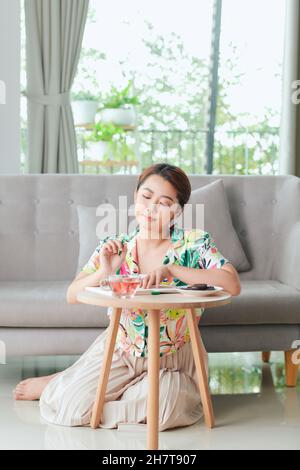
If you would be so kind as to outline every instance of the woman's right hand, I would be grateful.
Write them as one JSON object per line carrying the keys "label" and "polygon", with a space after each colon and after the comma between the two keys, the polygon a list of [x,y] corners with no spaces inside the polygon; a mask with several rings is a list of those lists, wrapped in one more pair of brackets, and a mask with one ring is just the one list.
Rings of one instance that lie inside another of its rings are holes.
{"label": "woman's right hand", "polygon": [[107,274],[105,275],[114,274],[118,270],[125,260],[126,255],[127,251],[127,243],[122,244],[122,242],[118,240],[110,240],[104,244],[101,248],[99,255],[100,270]]}

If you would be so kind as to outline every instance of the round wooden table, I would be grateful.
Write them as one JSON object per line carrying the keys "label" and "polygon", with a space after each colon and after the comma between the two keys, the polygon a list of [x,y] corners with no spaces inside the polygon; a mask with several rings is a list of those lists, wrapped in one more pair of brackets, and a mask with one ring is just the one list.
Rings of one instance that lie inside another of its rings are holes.
{"label": "round wooden table", "polygon": [[187,320],[190,333],[191,343],[199,384],[200,394],[206,425],[212,429],[214,425],[214,418],[205,365],[205,356],[206,352],[202,341],[196,315],[195,308],[211,308],[231,303],[232,297],[228,292],[216,292],[213,296],[199,297],[180,294],[138,295],[130,299],[124,299],[85,290],[78,293],[77,300],[82,303],[104,307],[113,307],[105,346],[104,357],[100,372],[99,379],[91,420],[91,427],[95,429],[99,427],[104,404],[106,391],[122,308],[140,308],[148,311],[148,362],[149,392],[147,404],[147,449],[152,450],[158,449],[159,415],[159,379],[160,357],[160,309],[168,308],[181,309],[187,309]]}

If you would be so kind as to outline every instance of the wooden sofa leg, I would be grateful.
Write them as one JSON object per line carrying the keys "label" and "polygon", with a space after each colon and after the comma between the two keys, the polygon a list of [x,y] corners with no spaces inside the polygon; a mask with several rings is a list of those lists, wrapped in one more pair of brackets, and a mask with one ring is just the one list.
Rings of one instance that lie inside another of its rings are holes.
{"label": "wooden sofa leg", "polygon": [[293,352],[294,354],[295,350],[287,350],[289,351],[285,351],[285,364],[286,382],[286,386],[291,387],[295,387],[297,383],[298,369],[299,365],[294,363],[292,360]]}
{"label": "wooden sofa leg", "polygon": [[263,351],[262,354],[262,361],[265,363],[269,363],[271,354],[271,351]]}

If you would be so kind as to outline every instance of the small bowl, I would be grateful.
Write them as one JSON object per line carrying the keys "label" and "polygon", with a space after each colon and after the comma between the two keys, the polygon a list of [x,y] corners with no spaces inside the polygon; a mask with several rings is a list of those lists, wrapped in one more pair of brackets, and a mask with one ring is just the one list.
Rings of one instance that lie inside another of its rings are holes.
{"label": "small bowl", "polygon": [[[121,298],[133,298],[138,288],[141,284],[146,274],[130,274],[128,275],[109,275],[106,281],[106,284],[109,290],[111,290],[114,296]],[[102,285],[103,287],[103,282]]]}

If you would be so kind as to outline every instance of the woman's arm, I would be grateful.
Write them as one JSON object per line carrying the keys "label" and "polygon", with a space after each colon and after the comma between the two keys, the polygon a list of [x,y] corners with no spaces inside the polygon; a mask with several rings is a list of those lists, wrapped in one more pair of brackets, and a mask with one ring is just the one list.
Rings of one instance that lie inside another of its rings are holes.
{"label": "woman's arm", "polygon": [[200,269],[181,266],[173,264],[167,266],[172,277],[178,278],[179,279],[187,284],[192,284],[205,283],[211,285],[217,285],[221,287],[232,295],[235,296],[239,295],[241,291],[241,287],[238,273],[231,263],[226,263],[222,268]]}
{"label": "woman's arm", "polygon": [[116,272],[117,270],[125,260],[127,251],[127,243],[123,243],[119,240],[109,240],[103,244],[100,251],[96,250],[86,265],[90,271],[91,268],[94,272],[88,273],[81,271],[69,286],[66,297],[68,303],[73,304],[79,303],[77,300],[77,294],[86,287],[94,287],[99,286],[99,282],[104,279],[109,275]]}
{"label": "woman's arm", "polygon": [[99,282],[107,277],[107,273],[100,269],[95,272],[88,274],[84,272],[80,272],[72,282],[68,288],[66,296],[68,304],[75,304],[79,303],[77,300],[77,293],[84,289],[86,286],[93,287],[99,286]]}

